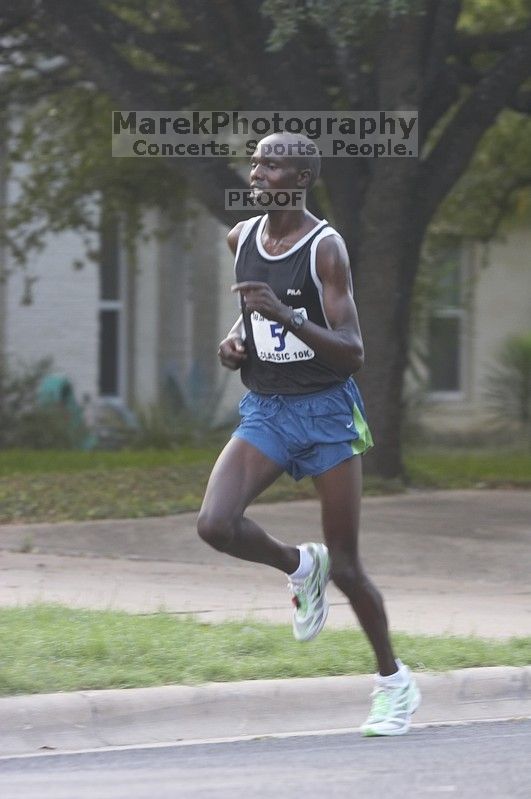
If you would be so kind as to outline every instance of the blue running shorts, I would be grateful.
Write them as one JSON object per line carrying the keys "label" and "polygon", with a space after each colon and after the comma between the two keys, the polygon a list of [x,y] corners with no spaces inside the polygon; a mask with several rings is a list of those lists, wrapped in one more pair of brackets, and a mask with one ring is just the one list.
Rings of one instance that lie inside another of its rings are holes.
{"label": "blue running shorts", "polygon": [[344,383],[315,393],[291,395],[266,395],[248,391],[239,404],[241,422],[232,435],[250,443],[288,472],[296,481],[306,476],[316,476],[329,470],[354,455],[362,454],[374,444],[367,422],[362,398],[354,380],[350,378]]}

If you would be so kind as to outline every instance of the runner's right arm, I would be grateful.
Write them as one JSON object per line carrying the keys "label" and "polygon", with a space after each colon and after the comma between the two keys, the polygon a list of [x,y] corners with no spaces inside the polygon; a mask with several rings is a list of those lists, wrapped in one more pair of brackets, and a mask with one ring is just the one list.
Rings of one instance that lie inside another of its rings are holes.
{"label": "runner's right arm", "polygon": [[218,350],[218,356],[222,365],[225,367],[235,371],[241,367],[243,361],[247,359],[243,334],[243,320],[241,315],[240,315],[226,337],[220,342]]}
{"label": "runner's right arm", "polygon": [[[245,349],[243,321],[242,315],[240,315],[226,337],[220,342],[218,350],[218,356],[222,365],[225,367],[235,371],[239,369],[247,356]],[[236,253],[239,237],[245,221],[240,221],[228,234],[227,239],[229,247],[235,256]]]}

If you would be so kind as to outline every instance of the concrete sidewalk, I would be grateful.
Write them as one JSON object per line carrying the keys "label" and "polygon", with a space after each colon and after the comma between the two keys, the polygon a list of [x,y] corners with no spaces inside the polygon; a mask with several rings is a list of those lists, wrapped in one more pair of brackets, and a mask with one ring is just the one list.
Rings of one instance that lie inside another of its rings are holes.
{"label": "concrete sidewalk", "polygon": [[[393,629],[413,632],[467,634],[495,637],[531,636],[531,493],[522,491],[418,492],[363,501],[362,552],[368,570],[383,591]],[[34,601],[59,602],[76,607],[117,608],[138,612],[167,611],[193,614],[208,620],[251,617],[289,624],[291,611],[283,576],[273,570],[228,558],[210,549],[195,536],[195,513],[173,517],[103,522],[0,526],[0,605],[18,605]],[[305,680],[279,680],[197,686],[171,686],[123,691],[96,691],[0,699],[0,750],[5,756],[53,749],[57,751],[150,743],[356,728],[367,713],[370,677],[336,677]],[[531,668],[493,668],[418,675],[424,700],[415,721],[427,724],[481,719],[531,716]],[[293,543],[320,538],[319,509],[316,501],[254,506],[248,514],[278,537]],[[331,626],[354,625],[353,616],[343,597],[331,586]]]}
{"label": "concrete sidewalk", "polygon": [[[531,632],[531,491],[455,491],[447,492],[417,492],[363,500],[361,551],[368,571],[383,592],[392,628],[415,633],[473,634],[492,637],[529,636]],[[0,526],[0,605],[17,605],[35,601],[58,602],[77,607],[110,608],[149,613],[162,609],[176,613],[192,613],[205,620],[251,617],[289,624],[291,611],[284,575],[264,567],[233,559],[213,551],[197,538],[193,512],[176,516],[133,520],[74,523]],[[279,538],[293,543],[320,538],[319,507],[316,500],[253,506],[248,514]],[[341,594],[332,585],[329,625],[340,627],[354,624],[352,612]]]}

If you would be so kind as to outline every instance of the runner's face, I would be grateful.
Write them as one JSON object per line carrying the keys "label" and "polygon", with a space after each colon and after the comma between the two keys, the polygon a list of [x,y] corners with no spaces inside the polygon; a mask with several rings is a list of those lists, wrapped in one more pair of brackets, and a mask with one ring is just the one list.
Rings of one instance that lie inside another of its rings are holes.
{"label": "runner's face", "polygon": [[290,159],[285,157],[269,155],[265,156],[261,156],[258,149],[251,159],[250,166],[250,182],[251,188],[258,189],[293,189],[298,188],[297,181],[299,173]]}

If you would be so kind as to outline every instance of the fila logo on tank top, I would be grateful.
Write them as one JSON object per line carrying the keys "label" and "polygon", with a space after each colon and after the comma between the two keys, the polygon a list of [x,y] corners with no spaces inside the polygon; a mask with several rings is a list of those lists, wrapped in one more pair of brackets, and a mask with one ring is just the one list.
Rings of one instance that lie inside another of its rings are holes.
{"label": "fila logo on tank top", "polygon": [[[281,302],[322,327],[329,327],[323,310],[322,286],[316,270],[316,256],[318,243],[325,237],[339,234],[323,220],[284,254],[272,256],[265,251],[261,239],[267,216],[263,215],[246,221],[241,231],[235,261],[236,282],[251,281],[267,282]],[[319,359],[313,350],[290,331],[284,331],[282,325],[255,312],[249,313],[242,308],[248,357],[241,369],[242,382],[251,390],[265,394],[301,394],[315,392],[345,381],[351,374],[347,371],[341,373],[333,369]]]}

